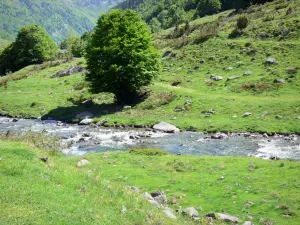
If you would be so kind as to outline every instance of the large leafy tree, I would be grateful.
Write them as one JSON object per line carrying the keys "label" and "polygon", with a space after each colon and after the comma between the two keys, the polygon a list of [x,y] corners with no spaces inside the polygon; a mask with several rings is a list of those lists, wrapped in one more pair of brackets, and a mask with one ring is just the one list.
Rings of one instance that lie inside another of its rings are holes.
{"label": "large leafy tree", "polygon": [[52,41],[45,30],[39,25],[29,25],[20,29],[16,39],[13,43],[6,47],[0,55],[0,73],[4,74],[9,71],[15,71],[32,64],[42,63],[43,62],[52,59],[57,55],[58,51],[58,47],[55,42]]}
{"label": "large leafy tree", "polygon": [[120,103],[130,103],[134,100],[142,86],[150,85],[152,79],[156,77],[160,69],[160,56],[153,45],[150,30],[146,24],[133,10],[124,10],[117,9],[112,10],[108,13],[101,16],[98,21],[96,27],[86,51],[87,66],[88,72],[86,78],[90,83],[92,93],[107,92],[115,93],[116,100]]}
{"label": "large leafy tree", "polygon": [[203,16],[210,15],[216,13],[221,9],[222,5],[221,1],[219,0],[200,0],[198,4],[198,9],[197,7],[198,15],[202,17]]}

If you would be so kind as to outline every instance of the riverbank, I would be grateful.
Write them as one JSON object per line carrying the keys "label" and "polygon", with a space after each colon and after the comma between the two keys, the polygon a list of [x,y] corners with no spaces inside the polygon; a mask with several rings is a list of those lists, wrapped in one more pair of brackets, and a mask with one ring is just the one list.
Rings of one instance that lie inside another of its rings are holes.
{"label": "riverbank", "polygon": [[[179,132],[177,128],[169,124],[162,123],[151,128],[135,128],[129,127],[125,128],[115,127],[111,128],[103,127],[92,124],[85,125],[71,124],[67,124],[59,121],[51,120],[12,119],[5,117],[0,117],[0,135],[13,135],[23,133],[27,131],[42,132],[59,139],[61,144],[63,153],[67,155],[82,155],[92,152],[103,152],[119,150],[127,150],[133,148],[148,148],[163,149],[172,154],[202,155],[225,156],[249,156],[267,159],[291,159],[300,160],[300,137],[296,135],[278,135],[270,136],[266,134],[244,133],[217,133]],[[168,129],[164,131],[177,131],[176,133],[168,133],[156,129]]]}
{"label": "riverbank", "polygon": [[[300,184],[296,178],[300,171],[300,163],[291,161],[267,161],[255,158],[239,157],[182,156],[152,154],[154,150],[150,151],[117,152],[89,154],[84,157],[88,164],[78,167],[82,157],[68,157],[39,150],[20,143],[0,141],[0,170],[2,175],[1,190],[0,222],[6,224],[14,224],[18,221],[34,224],[84,224],[89,223],[112,224],[129,224],[133,223],[148,224],[186,224],[201,223],[181,216],[181,213],[175,213],[177,209],[193,206],[198,212],[201,217],[209,213],[225,213],[238,217],[241,223],[247,220],[252,220],[254,224],[263,224],[270,221],[274,224],[284,224],[297,225],[299,220],[298,205],[300,193]],[[143,192],[151,192],[162,188],[167,197],[169,206],[177,218],[176,223],[164,215],[161,210],[157,210],[140,196]],[[138,187],[140,194],[135,194],[130,190],[126,189],[127,185]],[[208,221],[201,218],[201,222]]]}

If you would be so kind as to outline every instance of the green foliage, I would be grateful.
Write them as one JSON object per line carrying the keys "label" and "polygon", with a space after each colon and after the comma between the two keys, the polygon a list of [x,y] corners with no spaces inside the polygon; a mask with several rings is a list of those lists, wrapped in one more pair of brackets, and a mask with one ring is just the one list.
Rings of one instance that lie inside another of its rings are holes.
{"label": "green foliage", "polygon": [[86,77],[91,84],[91,89],[93,93],[106,92],[114,93],[118,102],[129,102],[133,100],[142,86],[146,86],[150,84],[153,78],[157,76],[160,69],[160,57],[157,51],[153,46],[150,32],[147,26],[135,12],[131,10],[112,10],[107,14],[105,14],[100,17],[91,41],[87,49],[86,60],[87,58],[87,68],[89,72]]}
{"label": "green foliage", "polygon": [[200,0],[198,4],[197,11],[198,11],[198,15],[202,17],[206,15],[210,15],[218,12],[221,8],[221,1],[219,0]]}
{"label": "green foliage", "polygon": [[131,154],[140,155],[153,156],[157,156],[168,155],[168,152],[163,150],[155,149],[132,149],[128,152]]}
{"label": "green foliage", "polygon": [[249,25],[250,21],[249,17],[246,15],[242,15],[238,18],[237,23],[236,25],[238,29],[242,30],[244,29]]}
{"label": "green foliage", "polygon": [[67,49],[69,53],[73,55],[75,57],[82,57],[84,53],[85,47],[86,47],[84,42],[79,38],[75,37],[64,40],[60,45],[60,48],[63,49]]}
{"label": "green foliage", "polygon": [[157,33],[162,30],[161,25],[161,23],[157,20],[158,19],[154,17],[154,19],[153,17],[149,23],[149,25],[151,29],[152,33]]}
{"label": "green foliage", "polygon": [[52,59],[56,56],[58,52],[58,48],[56,44],[52,41],[46,32],[41,26],[37,25],[30,25],[22,28],[19,32],[17,37],[15,41],[4,49],[0,56],[0,74],[4,74],[10,71],[15,71],[32,64],[42,63],[43,62]]}

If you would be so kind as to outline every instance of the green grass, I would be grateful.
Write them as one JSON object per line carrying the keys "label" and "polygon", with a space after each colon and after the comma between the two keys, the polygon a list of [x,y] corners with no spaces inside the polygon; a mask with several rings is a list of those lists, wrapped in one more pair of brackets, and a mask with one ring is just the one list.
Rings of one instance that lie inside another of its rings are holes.
{"label": "green grass", "polygon": [[[84,156],[92,163],[80,168],[75,166],[82,157],[67,157],[59,155],[51,155],[44,151],[16,142],[0,141],[0,195],[0,224],[172,224],[164,215],[125,187],[132,184],[140,188],[140,192],[160,189],[164,190],[169,200],[176,198],[178,205],[168,205],[174,209],[189,206],[193,206],[198,209],[201,216],[211,212],[225,212],[238,217],[244,222],[250,214],[253,218],[254,224],[264,224],[262,220],[266,221],[270,220],[275,224],[284,224],[295,225],[299,223],[300,184],[297,178],[300,171],[300,162],[278,161],[267,161],[255,158],[237,157],[183,156],[166,155],[158,156],[150,156],[129,153],[129,151],[91,154]],[[189,220],[178,215],[178,219],[174,224],[194,224]],[[47,165],[38,158],[42,156],[49,156]],[[121,211],[123,205],[128,209],[124,215]],[[246,206],[246,202],[253,202],[254,205]]]}
{"label": "green grass", "polygon": [[[182,129],[197,130],[209,132],[223,131],[238,132],[248,131],[252,132],[283,133],[300,133],[300,70],[290,75],[286,69],[299,67],[300,55],[300,43],[299,39],[300,17],[299,0],[294,0],[284,5],[282,1],[274,1],[261,6],[250,7],[246,12],[251,19],[249,26],[244,30],[242,36],[234,39],[227,38],[236,26],[236,21],[239,15],[230,16],[231,10],[220,14],[205,17],[191,22],[193,32],[189,33],[188,38],[168,38],[175,28],[163,31],[154,37],[155,44],[162,54],[168,51],[176,52],[176,57],[168,56],[163,59],[163,72],[150,88],[151,94],[147,100],[132,107],[132,109],[122,110],[122,106],[113,105],[113,96],[107,93],[101,93],[97,95],[91,95],[87,90],[83,74],[75,74],[68,77],[52,79],[49,77],[56,72],[80,63],[85,64],[84,59],[79,59],[56,66],[49,67],[37,66],[26,68],[12,75],[11,78],[27,75],[26,79],[8,82],[8,88],[0,87],[1,100],[0,105],[0,112],[13,116],[33,117],[48,116],[63,120],[77,122],[76,115],[84,111],[92,111],[95,115],[95,122],[100,120],[107,119],[107,125],[146,125],[150,126],[160,121],[170,122]],[[277,59],[277,64],[268,66],[264,63],[269,56]],[[211,74],[219,75],[225,78],[220,81],[210,81]],[[87,99],[93,99],[94,105],[77,104]],[[285,84],[273,83],[276,78],[285,79]],[[199,42],[207,33],[212,34],[207,41]],[[240,76],[239,80],[226,81],[230,76]],[[252,117],[241,118],[245,112],[252,112]],[[208,116],[203,113],[215,109],[215,114]],[[282,32],[288,28],[290,32],[287,36],[283,36]],[[242,75],[249,70],[253,73],[248,76]],[[200,66],[196,71],[188,72],[196,66]],[[289,6],[293,9],[291,14],[287,14]],[[186,110],[177,112],[175,108],[183,108]],[[276,119],[277,115],[283,116],[281,120]],[[210,56],[214,56],[216,60],[209,60]],[[263,38],[265,34],[269,34],[269,38]],[[238,119],[232,119],[235,114]],[[203,58],[204,64],[199,63]],[[269,14],[273,16],[266,19]]]}

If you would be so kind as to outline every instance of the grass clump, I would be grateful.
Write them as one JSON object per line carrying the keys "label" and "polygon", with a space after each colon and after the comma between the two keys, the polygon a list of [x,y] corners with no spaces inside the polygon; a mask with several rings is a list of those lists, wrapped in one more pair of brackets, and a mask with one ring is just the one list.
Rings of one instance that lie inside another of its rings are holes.
{"label": "grass clump", "polygon": [[168,152],[163,150],[155,149],[132,149],[128,152],[131,154],[139,155],[152,156],[157,156],[168,155]]}
{"label": "grass clump", "polygon": [[250,21],[249,17],[246,15],[242,15],[238,18],[237,22],[236,27],[237,25],[237,29],[243,30],[243,29],[247,28],[248,24],[249,26]]}

